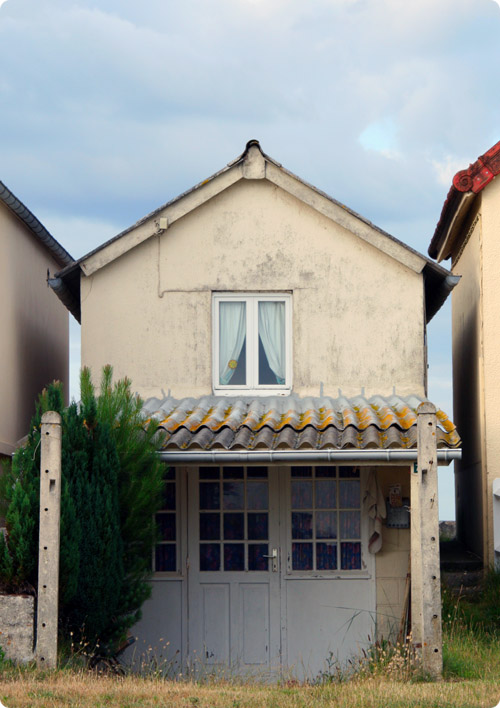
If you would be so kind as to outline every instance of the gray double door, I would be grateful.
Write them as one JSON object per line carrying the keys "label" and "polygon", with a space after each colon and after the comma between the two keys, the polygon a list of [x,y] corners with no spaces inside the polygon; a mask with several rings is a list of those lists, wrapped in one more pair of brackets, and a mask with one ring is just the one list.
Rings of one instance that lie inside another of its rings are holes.
{"label": "gray double door", "polygon": [[235,673],[265,678],[285,674],[313,678],[332,660],[341,662],[358,653],[373,633],[375,606],[374,564],[364,554],[366,531],[361,511],[362,471],[346,468],[304,467],[203,467],[187,469],[186,580],[186,662],[193,671],[216,671],[229,669]]}

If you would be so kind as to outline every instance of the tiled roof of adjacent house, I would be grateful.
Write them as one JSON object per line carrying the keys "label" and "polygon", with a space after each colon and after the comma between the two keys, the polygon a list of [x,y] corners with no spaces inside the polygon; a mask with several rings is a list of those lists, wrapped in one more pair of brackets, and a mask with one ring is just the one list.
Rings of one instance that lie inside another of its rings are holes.
{"label": "tiled roof of adjacent house", "polygon": [[[428,250],[429,255],[433,258],[437,258],[451,226],[463,202],[465,197],[469,197],[468,202],[469,209],[473,197],[484,189],[484,187],[500,173],[500,140],[467,168],[456,173],[446,199],[443,205],[442,211]],[[446,258],[450,256],[448,252],[441,257]]]}
{"label": "tiled roof of adjacent house", "polygon": [[[363,396],[347,397],[300,397],[292,395],[263,397],[226,397],[206,396],[198,399],[186,398],[179,400],[169,397],[163,399],[151,398],[145,402],[144,409],[167,432],[163,450],[250,450],[269,449],[273,450],[326,449],[415,449],[417,442],[417,407],[425,400],[417,396],[374,396],[368,399]],[[438,448],[456,448],[460,443],[460,438],[454,425],[445,413],[438,409]]]}

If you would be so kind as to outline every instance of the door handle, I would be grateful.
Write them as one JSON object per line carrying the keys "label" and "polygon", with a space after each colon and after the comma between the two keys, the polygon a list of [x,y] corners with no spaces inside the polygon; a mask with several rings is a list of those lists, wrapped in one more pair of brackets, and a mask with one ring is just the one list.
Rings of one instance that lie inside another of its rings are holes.
{"label": "door handle", "polygon": [[267,555],[265,554],[264,553],[263,558],[272,559],[272,571],[277,573],[278,569],[278,548],[274,548],[271,550],[271,554]]}

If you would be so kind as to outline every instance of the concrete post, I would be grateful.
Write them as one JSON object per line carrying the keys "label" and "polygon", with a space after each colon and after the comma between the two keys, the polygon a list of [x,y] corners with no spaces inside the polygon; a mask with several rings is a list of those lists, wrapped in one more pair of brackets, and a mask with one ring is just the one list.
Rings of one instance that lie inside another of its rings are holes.
{"label": "concrete post", "polygon": [[42,415],[41,436],[40,520],[39,537],[39,562],[36,657],[38,667],[55,668],[57,663],[58,603],[59,581],[61,470],[61,417],[57,412],[49,411]]}
{"label": "concrete post", "polygon": [[437,471],[436,408],[429,402],[423,402],[418,409],[417,436],[418,454],[417,469],[413,471],[411,488],[412,528],[411,544],[412,564],[412,624],[414,645],[421,657],[423,671],[436,679],[441,678],[442,674],[441,588],[440,579],[439,526]]}

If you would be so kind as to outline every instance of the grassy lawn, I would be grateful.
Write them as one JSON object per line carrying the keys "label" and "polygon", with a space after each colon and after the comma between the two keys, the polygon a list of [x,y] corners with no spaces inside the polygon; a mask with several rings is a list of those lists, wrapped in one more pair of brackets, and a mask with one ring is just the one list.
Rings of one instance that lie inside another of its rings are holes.
{"label": "grassy lawn", "polygon": [[493,708],[500,698],[500,684],[499,680],[483,679],[445,681],[438,683],[417,683],[393,681],[379,676],[320,686],[264,686],[256,684],[238,684],[222,682],[207,685],[128,677],[124,678],[99,677],[81,673],[59,671],[52,674],[29,672],[5,677],[0,684],[0,697],[8,708],[34,708],[72,706],[76,708],[104,707],[139,708],[166,706],[190,708],[264,708],[331,706],[352,708],[377,706],[391,708],[448,708]]}
{"label": "grassy lawn", "polygon": [[67,706],[78,708],[147,708],[151,707],[196,708],[304,708],[316,706],[347,708],[375,707],[390,708],[494,708],[500,699],[500,639],[454,624],[446,628],[444,645],[445,679],[437,683],[418,680],[398,661],[382,661],[363,674],[347,680],[336,680],[318,685],[306,685],[290,682],[275,686],[224,680],[201,682],[168,680],[136,676],[114,677],[96,674],[84,669],[62,669],[52,672],[40,672],[33,668],[15,668],[6,664],[0,672],[0,698],[7,708],[57,708]]}
{"label": "grassy lawn", "polygon": [[444,679],[435,683],[421,680],[406,657],[385,647],[374,653],[370,665],[365,663],[355,676],[348,679],[339,674],[316,685],[287,682],[277,685],[271,685],[223,679],[199,682],[128,675],[124,677],[100,675],[82,668],[64,668],[51,672],[41,672],[31,667],[17,668],[6,662],[0,663],[0,699],[7,708],[57,708],[67,706],[78,708],[147,708],[151,707],[194,708],[304,708],[319,706],[342,708],[493,708],[500,700],[500,575],[492,575],[487,580],[482,596],[473,602],[462,600],[457,603],[444,596],[443,616],[444,632]]}

